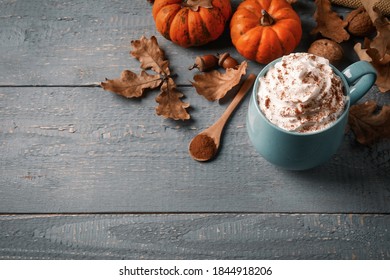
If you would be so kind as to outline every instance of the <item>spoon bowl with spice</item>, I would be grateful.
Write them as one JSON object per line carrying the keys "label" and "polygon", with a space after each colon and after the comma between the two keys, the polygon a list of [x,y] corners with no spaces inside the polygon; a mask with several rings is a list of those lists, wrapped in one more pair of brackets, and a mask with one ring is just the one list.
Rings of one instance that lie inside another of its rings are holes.
{"label": "spoon bowl with spice", "polygon": [[201,132],[192,139],[189,145],[189,152],[192,158],[198,161],[208,161],[214,158],[219,150],[221,139],[222,132],[225,125],[227,121],[237,106],[243,99],[246,94],[252,86],[256,77],[254,74],[250,74],[244,82],[236,95],[225,111],[217,121],[213,125]]}

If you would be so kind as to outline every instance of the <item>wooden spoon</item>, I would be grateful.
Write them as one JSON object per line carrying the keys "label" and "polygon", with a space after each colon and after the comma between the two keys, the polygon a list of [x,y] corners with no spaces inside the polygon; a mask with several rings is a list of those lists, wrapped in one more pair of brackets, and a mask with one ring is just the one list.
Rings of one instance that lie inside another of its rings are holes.
{"label": "wooden spoon", "polygon": [[192,158],[198,161],[207,161],[213,159],[217,153],[220,145],[221,134],[226,123],[232,113],[252,86],[256,77],[254,74],[250,74],[247,78],[234,98],[225,111],[221,116],[213,125],[201,132],[192,139],[189,145],[189,152]]}

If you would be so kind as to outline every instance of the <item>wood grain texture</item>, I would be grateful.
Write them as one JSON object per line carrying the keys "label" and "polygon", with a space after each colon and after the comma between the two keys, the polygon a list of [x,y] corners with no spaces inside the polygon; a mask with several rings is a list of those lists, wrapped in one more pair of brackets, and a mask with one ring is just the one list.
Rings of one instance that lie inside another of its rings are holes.
{"label": "wood grain texture", "polygon": [[[222,35],[220,39],[205,46],[185,49],[177,46],[164,38],[156,31],[151,13],[151,5],[145,0],[126,1],[80,0],[68,2],[58,1],[25,1],[0,0],[0,85],[86,85],[98,83],[106,78],[112,79],[120,76],[121,71],[127,69],[136,72],[140,71],[138,62],[129,55],[131,40],[137,40],[143,35],[147,37],[156,36],[160,45],[165,51],[170,62],[172,71],[178,75],[177,84],[189,85],[195,71],[187,71],[197,55],[209,53],[214,54],[228,51],[241,62],[243,59],[232,46],[228,30]],[[308,35],[314,26],[313,15],[315,8],[313,1],[302,1],[295,6],[302,20],[304,31],[303,38],[296,51],[305,51],[316,37]],[[344,62],[338,66],[342,68],[358,58],[355,53],[346,50]],[[249,62],[248,72],[258,73],[263,66],[257,63]],[[353,42],[342,44],[345,49],[352,49]],[[231,3],[234,9],[241,1],[235,0]],[[341,14],[344,9],[338,8]]]}
{"label": "wood grain texture", "polygon": [[343,215],[313,214],[303,215],[265,214],[203,214],[181,215],[79,215],[75,216],[35,215],[0,216],[0,259],[390,259],[390,217],[386,215]]}
{"label": "wood grain texture", "polygon": [[[390,209],[390,141],[384,141],[371,147],[357,145],[352,134],[348,133],[340,150],[329,162],[315,169],[302,172],[290,172],[274,167],[257,154],[249,142],[245,127],[245,120],[249,100],[248,96],[238,108],[225,129],[220,152],[214,162],[200,163],[192,160],[188,153],[188,144],[195,135],[213,123],[221,114],[228,104],[211,103],[195,93],[192,88],[184,87],[180,88],[186,96],[185,100],[192,104],[192,120],[188,122],[177,122],[163,119],[154,113],[156,91],[149,93],[143,100],[128,100],[97,88],[0,88],[0,153],[2,157],[0,164],[0,213],[119,212],[263,212],[388,213]],[[371,92],[380,103],[387,97]]]}
{"label": "wood grain texture", "polygon": [[[189,84],[192,72],[187,70],[197,53],[205,52],[205,48],[195,49],[185,49],[176,46],[158,34],[154,26],[154,22],[151,12],[152,6],[145,0],[127,1],[110,1],[81,0],[68,2],[58,1],[0,1],[0,46],[2,50],[0,54],[0,85],[76,85],[95,84],[107,78],[117,78],[122,70],[128,69],[139,73],[139,63],[129,55],[131,41],[136,40],[143,36],[149,37],[155,34],[161,46],[166,52],[167,57],[171,59],[171,67],[174,72],[179,74],[179,83]],[[220,44],[209,45],[208,50],[216,53],[227,49],[232,44],[226,45]]]}
{"label": "wood grain texture", "polygon": [[[203,47],[186,49],[176,46],[156,33],[149,3],[145,0],[127,1],[123,0],[27,1],[0,0],[0,214],[0,259],[390,259],[389,221],[390,203],[390,141],[383,141],[371,147],[358,146],[349,130],[340,151],[327,163],[315,169],[302,172],[288,172],[273,166],[260,157],[250,145],[245,128],[248,97],[238,108],[226,127],[220,152],[216,160],[208,163],[194,162],[188,154],[187,147],[192,137],[209,126],[222,114],[229,102],[210,103],[198,95],[190,85],[194,73],[187,70],[198,54],[230,52],[237,60],[242,60],[231,44],[228,31],[217,41]],[[154,114],[156,91],[149,92],[144,99],[128,100],[104,91],[96,85],[105,78],[117,78],[125,68],[139,73],[139,63],[129,55],[131,41],[142,37],[155,35],[170,61],[173,72],[177,73],[176,82],[190,104],[191,121],[179,122],[162,119]],[[315,24],[312,18],[315,9],[313,1],[301,0],[294,6],[301,17],[304,33],[297,51],[304,51],[315,38],[309,34]],[[339,70],[358,59],[351,49],[355,42],[342,43],[346,54]],[[390,95],[383,95],[374,87],[366,97],[382,104],[390,104]],[[263,66],[250,61],[247,73],[258,73]],[[346,9],[335,7],[340,14],[347,13]],[[241,1],[235,0],[231,2],[234,9]]]}

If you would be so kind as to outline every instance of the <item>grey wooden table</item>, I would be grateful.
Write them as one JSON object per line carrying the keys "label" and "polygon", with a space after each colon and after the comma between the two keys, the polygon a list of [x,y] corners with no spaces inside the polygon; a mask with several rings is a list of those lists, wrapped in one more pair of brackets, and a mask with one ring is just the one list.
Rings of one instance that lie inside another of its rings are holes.
{"label": "grey wooden table", "polygon": [[[228,102],[210,102],[198,95],[190,83],[194,74],[186,69],[198,54],[229,52],[239,60],[243,60],[232,47],[228,32],[219,40],[204,47],[185,49],[174,45],[156,32],[151,14],[151,6],[146,0],[128,1],[78,0],[72,1],[44,0],[26,1],[0,0],[0,259],[287,259],[390,259],[390,141],[383,141],[369,147],[359,145],[351,132],[347,132],[340,151],[328,162],[317,168],[302,172],[285,171],[268,163],[254,151],[246,134],[245,120],[249,97],[245,99],[232,117],[224,132],[222,147],[217,158],[210,163],[200,163],[191,159],[187,151],[188,142],[199,132],[213,123],[227,107]],[[117,78],[125,68],[139,73],[139,62],[129,56],[130,41],[142,37],[155,35],[170,60],[173,71],[178,74],[176,81],[190,105],[191,120],[183,122],[164,119],[154,114],[156,91],[149,92],[143,100],[129,100],[104,91],[97,85],[106,78]],[[313,2],[301,0],[295,7],[301,17],[304,31],[303,40],[296,51],[306,50],[315,37],[309,34],[315,24],[312,17],[315,8]],[[352,42],[342,43],[346,54],[340,68],[357,60]],[[380,104],[390,103],[390,94],[382,94],[374,87],[365,99],[374,99]],[[248,72],[257,73],[264,65],[249,62]],[[346,8],[336,7],[340,13],[348,12]],[[232,1],[234,9],[240,1]]]}

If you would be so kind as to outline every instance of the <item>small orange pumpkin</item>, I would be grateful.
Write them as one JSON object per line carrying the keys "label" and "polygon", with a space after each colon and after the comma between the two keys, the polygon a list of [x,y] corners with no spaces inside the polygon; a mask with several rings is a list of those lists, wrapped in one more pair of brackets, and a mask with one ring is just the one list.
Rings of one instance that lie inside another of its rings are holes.
{"label": "small orange pumpkin", "polygon": [[153,17],[155,21],[156,29],[167,39],[181,46],[185,47],[198,46],[206,44],[218,38],[224,31],[226,22],[230,19],[232,12],[230,0],[155,0],[152,11]]}
{"label": "small orange pumpkin", "polygon": [[289,3],[284,0],[244,0],[238,7],[231,20],[230,26],[231,38],[234,46],[241,55],[250,60],[254,60],[260,63],[266,64],[277,58],[290,53],[296,48],[300,41],[302,36],[302,28],[300,19]]}

